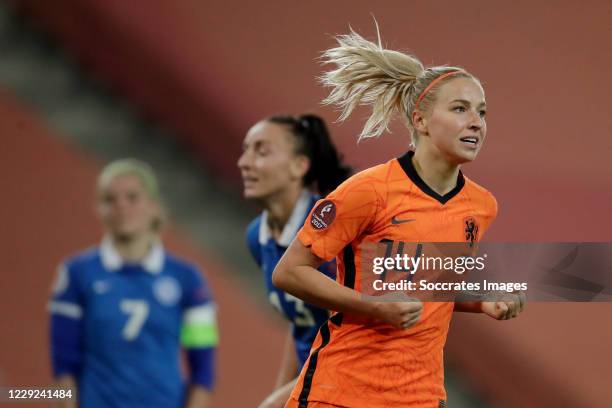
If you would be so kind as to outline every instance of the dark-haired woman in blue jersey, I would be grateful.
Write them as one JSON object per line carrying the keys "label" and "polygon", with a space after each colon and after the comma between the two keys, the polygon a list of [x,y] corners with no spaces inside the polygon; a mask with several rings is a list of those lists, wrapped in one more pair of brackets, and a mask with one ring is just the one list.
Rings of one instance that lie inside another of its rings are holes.
{"label": "dark-haired woman in blue jersey", "polygon": [[[244,197],[260,205],[264,211],[249,224],[247,231],[247,242],[252,255],[263,272],[270,303],[290,321],[290,328],[275,389],[261,404],[259,408],[270,408],[283,407],[288,398],[300,369],[308,357],[312,343],[320,326],[329,316],[326,310],[313,306],[275,287],[272,283],[271,277],[275,266],[297,233],[320,194],[325,195],[349,176],[350,168],[342,164],[340,157],[330,138],[325,122],[316,115],[304,115],[299,117],[287,116],[276,116],[260,121],[249,130],[244,140],[242,154],[238,162],[244,185]],[[335,278],[335,263],[324,264],[319,270],[331,278]]]}

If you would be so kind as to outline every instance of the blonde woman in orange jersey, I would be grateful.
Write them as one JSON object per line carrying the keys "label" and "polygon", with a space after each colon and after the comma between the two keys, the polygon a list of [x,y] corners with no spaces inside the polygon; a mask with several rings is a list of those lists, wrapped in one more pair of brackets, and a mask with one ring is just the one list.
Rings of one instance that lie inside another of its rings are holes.
{"label": "blonde woman in orange jersey", "polygon": [[[342,119],[346,119],[357,105],[371,105],[373,111],[359,138],[380,136],[395,115],[405,118],[410,131],[414,150],[388,162],[366,170],[350,178],[315,206],[301,230],[274,271],[273,281],[276,286],[308,302],[336,312],[321,328],[286,407],[445,407],[446,395],[443,382],[443,349],[453,310],[483,312],[496,319],[515,318],[523,309],[523,299],[515,294],[503,301],[461,303],[443,302],[373,302],[365,300],[360,293],[361,266],[359,261],[362,244],[387,240],[413,242],[455,242],[478,241],[497,215],[497,204],[492,194],[463,175],[460,166],[475,159],[486,137],[486,105],[484,92],[480,81],[462,68],[444,66],[425,68],[416,57],[386,49],[353,32],[337,38],[339,46],[324,52],[325,62],[336,67],[323,75],[323,83],[333,89],[325,102],[343,108]],[[315,267],[335,257],[338,265],[337,282],[317,272]]]}

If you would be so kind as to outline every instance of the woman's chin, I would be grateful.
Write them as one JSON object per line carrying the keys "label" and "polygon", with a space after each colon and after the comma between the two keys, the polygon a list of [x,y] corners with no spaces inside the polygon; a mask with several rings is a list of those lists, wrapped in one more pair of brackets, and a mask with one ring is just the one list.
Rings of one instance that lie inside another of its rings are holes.
{"label": "woman's chin", "polygon": [[243,197],[246,199],[251,200],[255,200],[259,198],[259,195],[254,191],[249,189],[245,189],[243,192]]}
{"label": "woman's chin", "polygon": [[457,165],[468,163],[474,161],[478,155],[479,149],[461,149],[457,151],[454,153],[455,159]]}
{"label": "woman's chin", "polygon": [[109,231],[113,238],[119,241],[129,241],[140,235],[139,229],[128,226],[122,226],[120,227],[114,228]]}
{"label": "woman's chin", "polygon": [[256,189],[251,189],[247,188],[243,190],[243,195],[246,200],[260,201],[264,199],[267,196],[260,191]]}

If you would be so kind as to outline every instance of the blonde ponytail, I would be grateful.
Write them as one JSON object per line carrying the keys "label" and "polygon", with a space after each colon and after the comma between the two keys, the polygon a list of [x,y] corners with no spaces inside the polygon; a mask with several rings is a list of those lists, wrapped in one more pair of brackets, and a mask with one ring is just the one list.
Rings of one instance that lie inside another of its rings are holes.
{"label": "blonde ponytail", "polygon": [[[360,134],[359,139],[377,137],[387,130],[390,123],[396,114],[404,118],[409,129],[413,130],[410,119],[418,97],[432,81],[442,74],[453,71],[462,71],[458,76],[472,76],[459,68],[443,66],[425,69],[423,65],[416,57],[396,51],[383,48],[377,24],[378,45],[367,40],[351,29],[349,34],[337,36],[338,46],[322,53],[323,63],[337,66],[333,70],[325,72],[320,79],[324,86],[332,88],[328,97],[323,100],[323,104],[340,107],[341,114],[338,121],[344,121],[354,110],[357,106],[372,105],[372,112]],[[432,88],[419,104],[420,110],[428,107],[436,92]],[[413,131],[413,144],[416,136]]]}

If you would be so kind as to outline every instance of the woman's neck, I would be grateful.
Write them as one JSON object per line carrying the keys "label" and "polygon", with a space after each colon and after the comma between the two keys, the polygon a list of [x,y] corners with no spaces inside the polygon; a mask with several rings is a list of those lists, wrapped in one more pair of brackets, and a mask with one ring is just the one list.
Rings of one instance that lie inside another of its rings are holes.
{"label": "woman's neck", "polygon": [[282,232],[292,213],[294,208],[298,201],[302,192],[302,186],[297,186],[293,188],[288,188],[278,193],[278,194],[266,201],[264,207],[268,213],[268,225],[273,237],[276,239],[280,238]]}
{"label": "woman's neck", "polygon": [[413,164],[417,173],[426,184],[433,190],[440,195],[444,195],[448,193],[456,187],[460,166],[455,164],[451,164],[440,156],[425,148],[416,149],[413,159]]}
{"label": "woman's neck", "polygon": [[155,238],[152,234],[141,234],[143,235],[129,236],[113,236],[111,237],[113,245],[123,260],[130,262],[134,262],[141,261],[147,255],[151,248]]}

